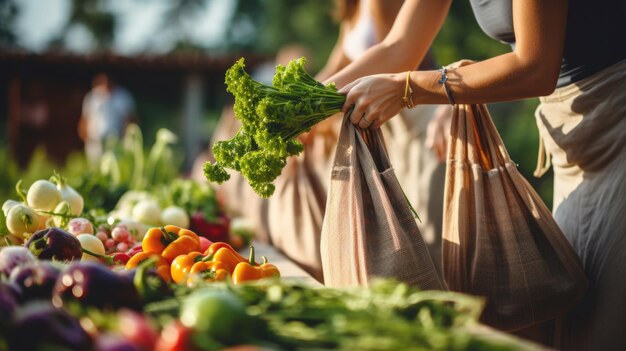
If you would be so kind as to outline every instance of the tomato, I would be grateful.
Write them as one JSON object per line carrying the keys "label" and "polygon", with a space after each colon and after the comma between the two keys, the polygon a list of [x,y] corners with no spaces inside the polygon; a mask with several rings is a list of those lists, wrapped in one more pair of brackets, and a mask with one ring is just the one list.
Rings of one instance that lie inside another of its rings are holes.
{"label": "tomato", "polygon": [[197,349],[193,344],[191,337],[192,335],[192,329],[185,327],[177,320],[166,325],[163,329],[156,343],[155,351],[196,351]]}
{"label": "tomato", "polygon": [[143,350],[154,350],[158,337],[158,333],[147,317],[134,311],[127,309],[122,309],[117,313],[118,323],[118,332],[122,337]]}

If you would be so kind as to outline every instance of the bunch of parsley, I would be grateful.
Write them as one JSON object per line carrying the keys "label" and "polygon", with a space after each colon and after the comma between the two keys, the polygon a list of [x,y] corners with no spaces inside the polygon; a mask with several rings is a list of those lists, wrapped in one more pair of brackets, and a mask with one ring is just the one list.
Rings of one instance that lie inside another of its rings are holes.
{"label": "bunch of parsley", "polygon": [[229,179],[230,175],[226,172],[226,168],[240,172],[257,194],[265,198],[271,196],[275,189],[273,182],[280,174],[286,163],[287,157],[299,154],[303,149],[303,145],[295,138],[302,133],[309,131],[313,125],[340,111],[346,97],[338,93],[334,84],[324,85],[313,78],[305,69],[305,57],[291,61],[287,66],[278,65],[271,86],[253,80],[245,70],[244,59],[240,59],[227,71],[225,80],[227,90],[235,96],[234,110],[236,117],[242,122],[242,126],[232,139],[216,142],[213,147],[216,163],[206,162],[204,166],[204,174],[209,181],[221,183]]}

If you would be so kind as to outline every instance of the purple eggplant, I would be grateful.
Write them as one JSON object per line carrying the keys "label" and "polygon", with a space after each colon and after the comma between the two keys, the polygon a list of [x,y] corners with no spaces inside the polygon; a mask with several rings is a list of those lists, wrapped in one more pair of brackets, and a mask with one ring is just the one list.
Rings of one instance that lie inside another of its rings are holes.
{"label": "purple eggplant", "polygon": [[52,291],[61,272],[60,264],[49,261],[41,261],[27,265],[19,266],[13,270],[8,280],[20,289],[20,293],[17,300],[22,304],[29,301],[41,299],[49,301],[52,295]]}
{"label": "purple eggplant", "polygon": [[60,307],[71,301],[76,301],[83,305],[96,307],[102,309],[118,309],[124,307],[136,310],[141,310],[141,304],[140,297],[132,279],[128,275],[122,274],[112,271],[102,264],[94,262],[86,261],[84,262],[73,262],[64,270],[57,280],[53,291],[52,302],[56,307]]}
{"label": "purple eggplant", "polygon": [[21,265],[35,262],[36,260],[35,256],[26,248],[21,246],[8,246],[0,249],[0,279],[4,277],[8,277],[13,269]]}
{"label": "purple eggplant", "polygon": [[40,302],[34,302],[26,305],[17,312],[15,318],[13,325],[7,335],[7,339],[9,350],[40,350],[45,348],[52,349],[63,349],[85,351],[93,349],[93,342],[91,338],[81,326],[78,320],[62,309],[57,309],[48,303]]}
{"label": "purple eggplant", "polygon": [[50,260],[65,261],[79,260],[83,254],[80,242],[76,237],[60,228],[52,227],[35,232],[29,239],[24,246],[40,259]]}
{"label": "purple eggplant", "polygon": [[9,285],[4,282],[0,281],[0,335],[4,335],[7,329],[10,325],[15,311],[17,307],[17,302],[15,298],[14,293]]}

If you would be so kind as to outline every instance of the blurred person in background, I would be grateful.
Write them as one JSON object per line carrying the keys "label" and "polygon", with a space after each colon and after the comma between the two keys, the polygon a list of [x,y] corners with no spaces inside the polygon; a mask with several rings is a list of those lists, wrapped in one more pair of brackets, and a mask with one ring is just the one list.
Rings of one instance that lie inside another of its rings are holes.
{"label": "blurred person in background", "polygon": [[[418,224],[421,233],[427,245],[437,271],[441,274],[441,237],[443,202],[443,192],[445,173],[445,156],[434,153],[426,139],[427,127],[432,119],[438,119],[451,113],[450,107],[446,105],[422,105],[412,109],[404,109],[394,118],[382,126],[390,160],[397,178],[408,199],[420,217]],[[337,41],[325,66],[316,77],[321,82],[359,58],[367,49],[383,40],[391,28],[404,0],[335,0],[335,16],[341,25]],[[332,118],[314,127],[314,133],[330,129],[337,135],[341,125],[341,119]],[[325,179],[329,177],[333,159],[327,160],[321,159],[319,164],[324,167]],[[428,54],[419,68],[431,70],[435,66],[432,57]]]}
{"label": "blurred person in background", "polygon": [[109,75],[103,73],[99,73],[92,79],[92,88],[86,95],[83,101],[82,112],[78,127],[78,132],[85,145],[85,150],[88,161],[92,164],[98,163],[108,141],[114,139],[120,139],[124,132],[127,125],[134,120],[135,110],[135,105],[134,100],[130,93],[124,88],[116,84]]}

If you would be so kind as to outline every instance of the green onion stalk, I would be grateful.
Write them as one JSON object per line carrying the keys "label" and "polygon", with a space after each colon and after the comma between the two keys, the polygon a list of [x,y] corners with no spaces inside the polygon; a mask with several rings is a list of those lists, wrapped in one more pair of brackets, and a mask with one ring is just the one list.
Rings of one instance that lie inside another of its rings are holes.
{"label": "green onion stalk", "polygon": [[253,80],[245,70],[244,59],[240,59],[227,71],[225,80],[227,90],[235,96],[234,108],[235,116],[242,122],[242,126],[231,140],[217,141],[213,147],[216,163],[206,162],[204,168],[205,177],[210,181],[221,183],[231,178],[225,168],[240,172],[257,194],[265,198],[271,196],[275,189],[273,182],[280,174],[286,163],[287,157],[297,155],[302,152],[304,147],[296,138],[301,134],[309,131],[314,125],[339,112],[345,101],[345,96],[338,93],[334,83],[325,85],[315,80],[304,68],[307,60],[303,57],[292,61],[286,66],[278,65],[271,86]]}

